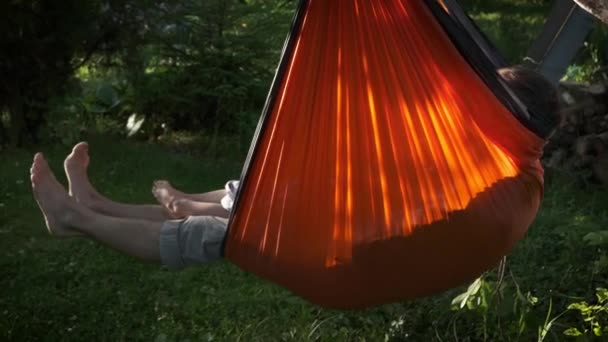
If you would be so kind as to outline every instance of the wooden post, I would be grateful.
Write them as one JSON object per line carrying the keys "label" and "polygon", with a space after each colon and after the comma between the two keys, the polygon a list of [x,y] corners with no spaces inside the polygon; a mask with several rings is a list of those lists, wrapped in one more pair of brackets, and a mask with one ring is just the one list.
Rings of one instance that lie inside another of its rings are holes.
{"label": "wooden post", "polygon": [[574,0],[578,5],[608,25],[608,0]]}

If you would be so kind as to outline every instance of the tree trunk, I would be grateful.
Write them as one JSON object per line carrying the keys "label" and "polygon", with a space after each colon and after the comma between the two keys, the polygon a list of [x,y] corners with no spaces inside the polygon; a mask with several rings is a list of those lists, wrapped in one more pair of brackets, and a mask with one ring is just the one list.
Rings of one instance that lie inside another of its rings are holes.
{"label": "tree trunk", "polygon": [[218,99],[218,104],[215,112],[214,119],[213,133],[209,145],[208,151],[210,151],[213,158],[217,158],[219,154],[218,151],[218,139],[220,131],[220,119],[221,121],[220,114],[221,116],[220,109],[221,99]]}
{"label": "tree trunk", "polygon": [[19,91],[16,91],[17,95],[12,97],[12,102],[9,106],[9,128],[8,140],[10,147],[18,147],[22,146],[24,142],[25,124],[25,115],[24,108]]}
{"label": "tree trunk", "polygon": [[3,121],[0,118],[0,151],[4,145],[8,144],[8,140],[7,131]]}
{"label": "tree trunk", "polygon": [[22,134],[28,140],[24,140],[21,142],[28,144],[40,144],[40,131],[47,123],[45,114],[46,112],[44,108],[34,107],[28,106],[27,110],[24,114],[24,130]]}
{"label": "tree trunk", "polygon": [[576,3],[584,9],[608,25],[608,0],[575,0]]}

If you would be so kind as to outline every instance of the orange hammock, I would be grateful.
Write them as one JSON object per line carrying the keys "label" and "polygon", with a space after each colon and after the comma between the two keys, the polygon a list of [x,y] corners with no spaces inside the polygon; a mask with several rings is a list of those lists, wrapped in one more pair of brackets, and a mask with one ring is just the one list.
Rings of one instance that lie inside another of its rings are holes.
{"label": "orange hammock", "polygon": [[524,235],[540,205],[543,184],[542,170],[539,161],[544,141],[521,122],[468,61],[438,17],[458,22],[447,1],[397,0],[307,0],[301,4],[247,162],[225,244],[225,256],[239,267],[279,284],[313,303],[333,308],[359,308],[429,295],[465,283],[497,263]]}

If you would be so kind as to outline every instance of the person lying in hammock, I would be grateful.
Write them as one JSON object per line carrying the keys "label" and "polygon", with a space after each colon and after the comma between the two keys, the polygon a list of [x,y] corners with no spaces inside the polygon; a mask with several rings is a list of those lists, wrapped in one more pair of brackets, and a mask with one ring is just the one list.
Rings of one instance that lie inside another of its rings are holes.
{"label": "person lying in hammock", "polygon": [[[34,196],[43,214],[47,228],[50,234],[57,237],[88,237],[126,254],[148,262],[163,262],[169,266],[177,267],[176,260],[183,258],[204,262],[219,258],[219,249],[225,233],[229,211],[222,206],[222,200],[227,194],[224,189],[196,195],[187,195],[179,193],[181,197],[165,203],[178,203],[179,210],[189,210],[204,215],[184,217],[180,220],[176,220],[177,213],[170,211],[163,205],[134,205],[115,202],[100,194],[92,185],[88,178],[87,171],[90,160],[87,143],[81,142],[75,146],[63,163],[69,186],[69,192],[57,181],[42,153],[36,153],[30,172]],[[156,182],[154,190],[155,194],[164,200],[168,200],[168,183]],[[184,243],[189,243],[191,248],[186,250]],[[179,194],[174,190],[173,195]]]}
{"label": "person lying in hammock", "polygon": [[[64,165],[69,183],[69,192],[57,181],[42,153],[36,153],[30,172],[33,194],[45,219],[49,233],[58,237],[82,236],[93,239],[121,252],[144,261],[161,263],[173,269],[179,269],[189,265],[206,263],[221,258],[221,247],[226,234],[227,220],[231,206],[231,200],[238,187],[238,183],[228,182],[228,190],[219,190],[197,195],[188,195],[171,188],[168,183],[157,182],[153,191],[162,205],[133,205],[114,202],[101,195],[90,183],[87,174],[89,162],[88,144],[82,143],[76,145],[65,161]],[[533,115],[542,115],[543,119],[554,131],[560,124],[558,91],[549,82],[533,71],[520,67],[513,67],[499,70],[500,74],[518,97],[527,105]]]}

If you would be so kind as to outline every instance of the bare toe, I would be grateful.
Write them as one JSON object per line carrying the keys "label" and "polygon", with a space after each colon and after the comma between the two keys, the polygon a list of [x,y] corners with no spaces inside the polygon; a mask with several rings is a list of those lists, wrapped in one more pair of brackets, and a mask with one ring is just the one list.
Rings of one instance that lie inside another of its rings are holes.
{"label": "bare toe", "polygon": [[170,183],[168,181],[164,180],[157,180],[155,181],[154,182],[154,186],[160,188],[162,188],[170,186]]}
{"label": "bare toe", "polygon": [[84,142],[80,142],[74,146],[70,155],[69,154],[64,163],[64,168],[77,168],[86,170],[89,164],[88,143]]}

